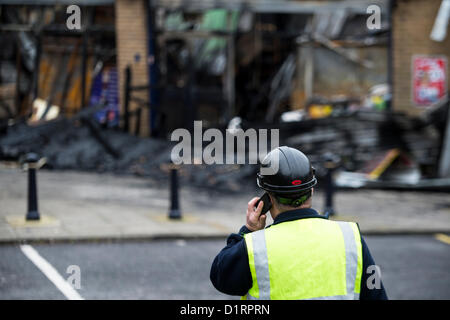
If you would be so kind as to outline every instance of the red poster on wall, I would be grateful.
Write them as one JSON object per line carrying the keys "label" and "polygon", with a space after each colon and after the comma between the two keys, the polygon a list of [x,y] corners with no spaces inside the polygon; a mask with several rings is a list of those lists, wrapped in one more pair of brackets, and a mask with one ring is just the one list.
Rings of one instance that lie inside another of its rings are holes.
{"label": "red poster on wall", "polygon": [[430,106],[434,104],[447,96],[447,60],[445,56],[413,56],[413,73],[412,96],[414,105],[425,107]]}

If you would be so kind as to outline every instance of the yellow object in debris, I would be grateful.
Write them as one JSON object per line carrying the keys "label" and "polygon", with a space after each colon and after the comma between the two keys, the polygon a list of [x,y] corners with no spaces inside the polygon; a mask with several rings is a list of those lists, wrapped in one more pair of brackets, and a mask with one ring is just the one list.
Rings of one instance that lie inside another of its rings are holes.
{"label": "yellow object in debris", "polygon": [[309,108],[309,113],[310,117],[314,119],[327,117],[328,116],[332,113],[333,109],[334,108],[330,105],[311,105]]}
{"label": "yellow object in debris", "polygon": [[375,169],[374,169],[368,174],[368,178],[371,179],[378,179],[379,177],[386,169],[400,154],[400,150],[398,149],[391,149],[386,155],[381,162],[377,165]]}

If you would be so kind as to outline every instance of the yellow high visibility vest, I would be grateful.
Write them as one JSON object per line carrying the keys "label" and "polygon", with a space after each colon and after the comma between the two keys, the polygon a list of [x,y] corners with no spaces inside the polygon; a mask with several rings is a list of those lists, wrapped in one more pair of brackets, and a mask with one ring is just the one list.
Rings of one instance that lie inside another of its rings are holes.
{"label": "yellow high visibility vest", "polygon": [[251,288],[243,299],[280,299],[284,300],[313,299],[359,299],[362,271],[362,247],[360,233],[356,223],[335,221],[318,218],[305,218],[297,220],[284,222],[273,225],[269,228],[246,234],[244,238],[247,246],[248,257],[253,283]]}

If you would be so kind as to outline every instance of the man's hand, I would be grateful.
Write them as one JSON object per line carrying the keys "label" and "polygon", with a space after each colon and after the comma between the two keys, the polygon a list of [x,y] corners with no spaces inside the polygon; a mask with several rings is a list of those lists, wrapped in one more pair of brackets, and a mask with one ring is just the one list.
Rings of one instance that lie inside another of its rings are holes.
{"label": "man's hand", "polygon": [[258,197],[254,197],[248,204],[247,212],[246,217],[246,227],[251,231],[255,231],[263,229],[265,227],[266,219],[266,214],[261,215],[261,212],[264,204],[262,200],[259,204],[257,208],[254,207],[256,203],[259,199]]}

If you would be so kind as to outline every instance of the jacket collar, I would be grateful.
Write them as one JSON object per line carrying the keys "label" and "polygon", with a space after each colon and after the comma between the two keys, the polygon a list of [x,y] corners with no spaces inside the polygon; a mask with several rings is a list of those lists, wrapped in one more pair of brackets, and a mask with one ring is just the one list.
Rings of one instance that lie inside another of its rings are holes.
{"label": "jacket collar", "polygon": [[325,216],[321,215],[315,210],[311,208],[304,208],[302,209],[296,209],[283,212],[278,215],[274,220],[273,225],[283,222],[302,219],[307,218],[320,218],[327,219]]}

